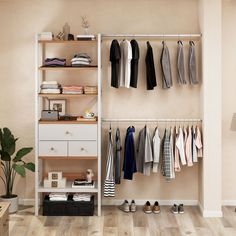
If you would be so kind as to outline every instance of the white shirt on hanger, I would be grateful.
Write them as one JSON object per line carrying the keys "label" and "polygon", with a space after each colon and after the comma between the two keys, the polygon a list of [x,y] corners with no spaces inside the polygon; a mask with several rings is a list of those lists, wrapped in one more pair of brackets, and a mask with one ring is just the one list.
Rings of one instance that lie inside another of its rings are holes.
{"label": "white shirt on hanger", "polygon": [[185,149],[184,136],[183,131],[181,127],[179,127],[179,131],[178,136],[176,141],[176,145],[179,151],[181,161],[182,165],[186,165],[187,163],[186,164]]}
{"label": "white shirt on hanger", "polygon": [[127,40],[123,40],[120,44],[121,57],[120,62],[120,87],[124,87],[129,88],[130,86],[131,67],[132,52],[132,48],[130,42]]}

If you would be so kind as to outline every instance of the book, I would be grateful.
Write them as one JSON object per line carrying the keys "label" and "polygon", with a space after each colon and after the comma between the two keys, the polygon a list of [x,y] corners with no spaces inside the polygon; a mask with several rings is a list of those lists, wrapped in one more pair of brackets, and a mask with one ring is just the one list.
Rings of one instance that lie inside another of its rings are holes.
{"label": "book", "polygon": [[95,40],[95,35],[78,35],[76,36],[77,40]]}

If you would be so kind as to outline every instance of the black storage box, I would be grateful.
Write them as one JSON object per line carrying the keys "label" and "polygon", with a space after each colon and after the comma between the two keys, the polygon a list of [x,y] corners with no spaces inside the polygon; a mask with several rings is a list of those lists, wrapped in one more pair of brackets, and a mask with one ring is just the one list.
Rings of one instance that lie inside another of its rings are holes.
{"label": "black storage box", "polygon": [[93,216],[94,214],[94,196],[91,197],[91,201],[87,202],[88,201],[73,201],[73,195],[69,195],[67,201],[50,201],[48,195],[46,195],[43,202],[43,215],[46,216]]}

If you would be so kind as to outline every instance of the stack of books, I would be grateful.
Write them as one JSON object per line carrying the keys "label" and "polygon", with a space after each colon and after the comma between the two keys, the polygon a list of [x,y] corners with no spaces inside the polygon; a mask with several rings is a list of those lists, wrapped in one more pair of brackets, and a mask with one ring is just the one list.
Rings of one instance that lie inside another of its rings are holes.
{"label": "stack of books", "polygon": [[51,32],[43,32],[39,34],[38,37],[39,40],[43,40],[48,41],[49,40],[53,40],[53,33]]}
{"label": "stack of books", "polygon": [[72,184],[72,188],[95,188],[95,182],[93,181],[89,182],[85,179],[75,179],[73,183]]}
{"label": "stack of books", "polygon": [[76,36],[77,40],[95,40],[96,39],[95,35],[78,35]]}

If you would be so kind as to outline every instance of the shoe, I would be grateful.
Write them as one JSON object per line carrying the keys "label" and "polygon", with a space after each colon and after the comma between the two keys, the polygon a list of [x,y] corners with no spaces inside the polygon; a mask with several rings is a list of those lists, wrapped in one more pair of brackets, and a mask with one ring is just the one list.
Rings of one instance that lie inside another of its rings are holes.
{"label": "shoe", "polygon": [[149,201],[147,201],[144,206],[143,209],[144,212],[148,214],[153,212],[152,211],[151,205]]}
{"label": "shoe", "polygon": [[152,212],[156,214],[160,213],[160,206],[158,202],[156,200],[153,206]]}
{"label": "shoe", "polygon": [[174,204],[171,209],[171,212],[174,214],[178,214],[179,213],[178,208],[179,207],[175,204]]}
{"label": "shoe", "polygon": [[134,200],[132,200],[131,203],[130,208],[130,212],[136,212],[136,205]]}
{"label": "shoe", "polygon": [[183,214],[184,212],[184,208],[183,204],[180,204],[178,207],[178,213]]}
{"label": "shoe", "polygon": [[119,207],[120,210],[127,213],[128,212],[130,212],[129,205],[128,201],[126,200],[124,200],[124,201]]}

